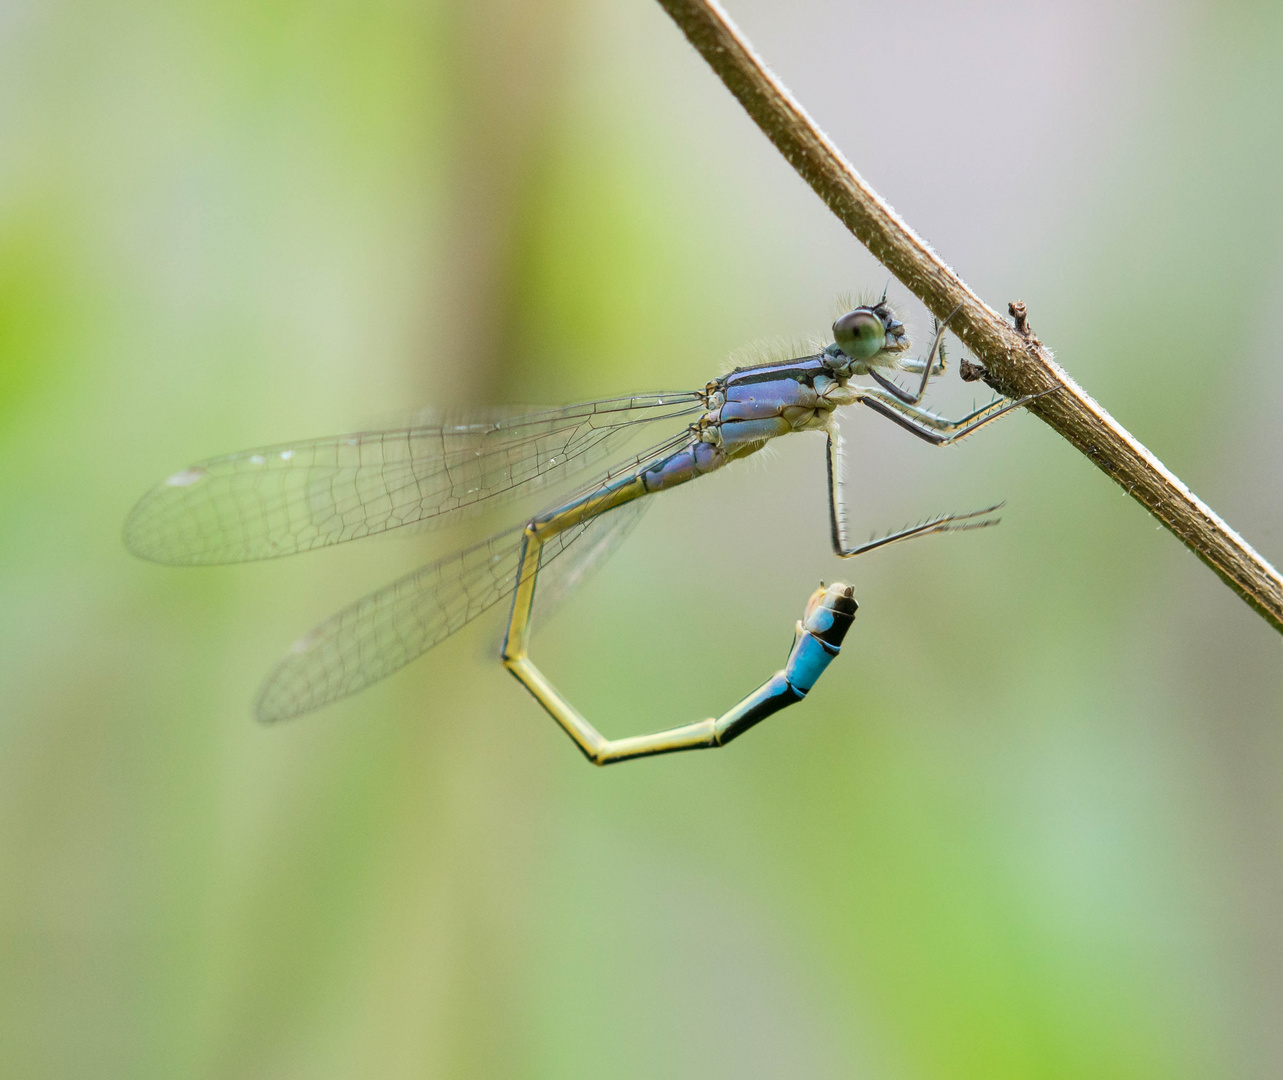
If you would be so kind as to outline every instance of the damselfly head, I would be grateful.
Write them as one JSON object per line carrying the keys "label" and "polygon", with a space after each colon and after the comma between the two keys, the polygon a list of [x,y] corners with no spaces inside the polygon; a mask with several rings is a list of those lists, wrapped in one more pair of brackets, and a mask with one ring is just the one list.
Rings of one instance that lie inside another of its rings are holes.
{"label": "damselfly head", "polygon": [[908,348],[909,344],[905,327],[884,299],[877,303],[854,308],[839,317],[833,325],[833,334],[836,351],[844,358],[863,368],[870,366],[893,365],[898,355]]}

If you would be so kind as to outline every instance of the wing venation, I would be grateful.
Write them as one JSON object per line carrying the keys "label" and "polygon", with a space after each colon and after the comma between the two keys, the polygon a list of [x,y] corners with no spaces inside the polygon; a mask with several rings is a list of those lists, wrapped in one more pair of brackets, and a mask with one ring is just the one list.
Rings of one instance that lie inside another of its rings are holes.
{"label": "wing venation", "polygon": [[462,513],[557,482],[615,452],[637,428],[659,421],[681,421],[701,411],[697,393],[646,394],[533,413],[366,432],[262,448],[208,459],[173,475],[141,499],[126,522],[125,542],[133,553],[158,562],[189,565],[238,562],[284,556],[414,524],[431,525],[456,520]]}

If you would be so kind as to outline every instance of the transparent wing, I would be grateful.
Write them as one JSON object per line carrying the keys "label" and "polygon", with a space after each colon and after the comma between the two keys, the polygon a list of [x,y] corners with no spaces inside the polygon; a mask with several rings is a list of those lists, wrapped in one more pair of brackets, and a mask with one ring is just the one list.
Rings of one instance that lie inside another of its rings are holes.
{"label": "transparent wing", "polygon": [[[271,722],[296,716],[351,695],[399,669],[514,592],[524,525],[497,534],[472,547],[425,566],[348,606],[301,638],[267,678],[255,703],[255,715],[260,721]],[[643,498],[557,534],[541,549],[540,570],[556,561],[561,595],[577,584],[639,518],[647,499]],[[584,491],[591,491],[684,443],[685,433],[604,476]],[[593,538],[565,561],[559,558],[574,543],[589,534]]]}
{"label": "transparent wing", "polygon": [[442,523],[467,510],[540,488],[603,459],[642,425],[690,417],[703,408],[696,393],[637,395],[522,415],[498,415],[486,419],[367,432],[262,448],[210,459],[171,476],[141,499],[125,524],[125,543],[135,555],[168,564],[212,564],[271,558],[330,545],[415,523]]}
{"label": "transparent wing", "polygon": [[523,529],[519,526],[491,537],[473,547],[423,567],[339,611],[296,642],[265,681],[253,708],[259,721],[274,722],[302,714],[352,694],[396,671],[514,591]]}

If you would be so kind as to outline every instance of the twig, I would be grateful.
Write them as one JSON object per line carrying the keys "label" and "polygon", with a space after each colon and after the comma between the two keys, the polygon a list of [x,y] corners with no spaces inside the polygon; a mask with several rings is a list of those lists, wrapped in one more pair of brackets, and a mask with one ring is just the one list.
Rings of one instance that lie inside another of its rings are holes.
{"label": "twig", "polygon": [[938,318],[961,306],[949,326],[983,364],[970,366],[968,374],[1012,398],[1055,389],[1027,407],[1111,477],[1279,631],[1283,631],[1283,577],[1065,373],[1031,331],[1022,302],[1011,304],[1014,327],[983,302],[861,177],[766,66],[717,3],[707,0],[658,0],[777,149],[859,241]]}

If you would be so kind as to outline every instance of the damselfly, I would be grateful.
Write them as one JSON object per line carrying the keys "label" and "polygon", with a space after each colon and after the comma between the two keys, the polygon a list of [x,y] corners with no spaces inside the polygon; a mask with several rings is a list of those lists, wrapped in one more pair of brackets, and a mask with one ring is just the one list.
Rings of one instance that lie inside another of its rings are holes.
{"label": "damselfly", "polygon": [[[697,478],[760,449],[771,439],[794,432],[818,431],[826,434],[832,545],[843,559],[914,536],[993,525],[996,506],[969,513],[941,516],[863,544],[850,544],[842,496],[842,443],[834,411],[860,403],[935,446],[948,445],[1031,399],[997,400],[955,421],[920,407],[929,377],[943,370],[942,324],[925,359],[907,359],[908,334],[884,298],[844,313],[833,325],[833,342],[812,355],[740,368],[697,391],[638,395],[456,423],[435,423],[278,445],[205,460],[171,476],[141,500],[126,522],[125,542],[136,555],[159,562],[186,565],[232,563],[297,553],[418,523],[437,524],[564,479],[611,454],[640,429],[680,425],[677,431],[526,522],[426,566],[345,608],[298,641],[267,679],[256,700],[256,716],[268,722],[298,715],[350,695],[403,666],[506,597],[513,597],[501,659],[595,764],[666,752],[721,745],[776,710],[801,699],[837,651],[856,609],[852,588],[841,584],[817,591],[808,603],[786,668],[721,718],[631,738],[607,740],[551,685],[528,657],[530,617],[540,573],[552,574],[557,592],[567,591],[634,524],[650,495]],[[887,376],[895,370],[921,375],[916,391],[905,390]],[[857,376],[869,376],[876,386],[854,386]]]}

